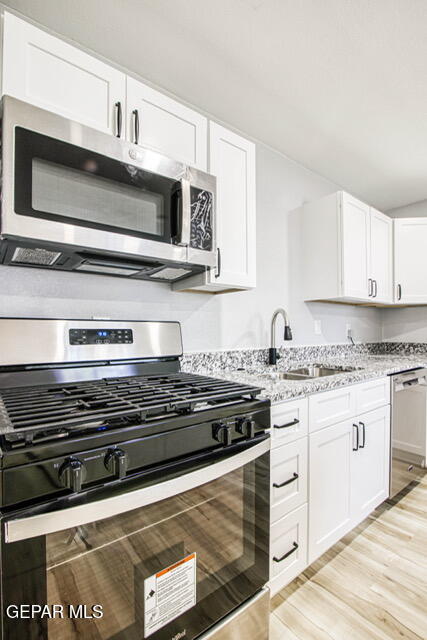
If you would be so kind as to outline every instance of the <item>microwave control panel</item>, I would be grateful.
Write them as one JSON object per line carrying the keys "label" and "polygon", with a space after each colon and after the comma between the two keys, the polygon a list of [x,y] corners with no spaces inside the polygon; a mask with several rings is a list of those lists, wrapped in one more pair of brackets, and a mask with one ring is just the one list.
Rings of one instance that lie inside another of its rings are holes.
{"label": "microwave control panel", "polygon": [[70,345],[121,344],[133,344],[133,333],[131,329],[92,329],[69,329],[69,339]]}

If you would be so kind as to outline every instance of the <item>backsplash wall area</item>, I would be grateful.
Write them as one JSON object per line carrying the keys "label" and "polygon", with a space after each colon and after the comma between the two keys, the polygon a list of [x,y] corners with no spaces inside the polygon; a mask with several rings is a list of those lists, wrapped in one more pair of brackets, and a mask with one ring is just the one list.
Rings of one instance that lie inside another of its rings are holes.
{"label": "backsplash wall area", "polygon": [[[2,316],[89,318],[96,317],[119,319],[177,320],[182,323],[185,351],[267,347],[269,343],[270,321],[273,311],[279,306],[284,306],[289,313],[294,337],[293,344],[308,344],[346,342],[346,324],[351,324],[356,341],[375,342],[381,338],[381,311],[331,304],[306,304],[301,301],[292,273],[292,256],[297,247],[288,247],[288,212],[307,201],[335,191],[338,186],[309,171],[282,155],[262,145],[257,145],[257,285],[256,290],[218,295],[171,292],[167,285],[132,281],[120,278],[14,267],[0,267],[0,312]],[[322,335],[314,335],[314,319],[321,320]],[[278,328],[278,340],[283,331]]]}

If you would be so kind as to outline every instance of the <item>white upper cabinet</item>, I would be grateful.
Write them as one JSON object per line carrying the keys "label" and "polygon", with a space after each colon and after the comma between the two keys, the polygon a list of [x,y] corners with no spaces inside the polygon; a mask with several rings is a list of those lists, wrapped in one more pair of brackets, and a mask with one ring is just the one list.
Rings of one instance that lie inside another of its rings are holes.
{"label": "white upper cabinet", "polygon": [[220,265],[215,282],[218,287],[254,288],[256,284],[256,196],[255,144],[219,125],[211,122],[210,127],[210,172],[217,176],[217,245],[220,257]]}
{"label": "white upper cabinet", "polygon": [[426,276],[427,270],[427,218],[403,218],[394,220],[395,281],[395,301],[399,304],[427,304],[427,280]]}
{"label": "white upper cabinet", "polygon": [[216,123],[210,122],[209,172],[217,177],[216,222],[218,261],[217,269],[204,274],[196,275],[172,285],[175,290],[198,290],[216,293],[254,288],[256,284],[256,164],[255,144]]}
{"label": "white upper cabinet", "polygon": [[387,303],[393,303],[393,220],[389,217],[371,207],[370,208],[370,253],[369,257],[370,263],[369,274],[371,279],[369,283],[371,295],[376,302]]}
{"label": "white upper cabinet", "polygon": [[126,79],[125,74],[61,40],[41,30],[5,11],[4,21],[2,80],[2,92],[86,125],[114,135],[118,133],[118,110],[122,108],[122,137],[124,134],[124,116],[126,89]]}
{"label": "white upper cabinet", "polygon": [[393,302],[392,267],[393,256],[392,235],[392,220],[383,214],[345,192],[336,192],[317,201],[304,205],[301,210],[301,228],[302,248],[300,269],[303,275],[304,300],[331,300],[351,302],[388,303]]}
{"label": "white upper cabinet", "polygon": [[341,200],[342,255],[342,295],[348,298],[363,299],[368,297],[369,259],[369,206],[347,194],[343,192]]}
{"label": "white upper cabinet", "polygon": [[207,167],[207,120],[204,116],[171,98],[128,76],[127,81],[127,130],[128,140],[205,171]]}

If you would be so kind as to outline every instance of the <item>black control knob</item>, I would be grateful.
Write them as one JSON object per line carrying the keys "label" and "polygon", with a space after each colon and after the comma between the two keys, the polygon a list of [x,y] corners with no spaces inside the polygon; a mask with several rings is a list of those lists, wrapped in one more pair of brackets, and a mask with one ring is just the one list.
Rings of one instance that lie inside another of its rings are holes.
{"label": "black control knob", "polygon": [[213,438],[225,446],[231,445],[232,441],[232,431],[230,426],[224,423],[217,423],[213,425]]}
{"label": "black control knob", "polygon": [[118,448],[109,450],[105,458],[104,462],[105,466],[112,474],[118,478],[125,478],[128,466],[128,458],[126,452]]}
{"label": "black control knob", "polygon": [[248,438],[254,438],[255,434],[255,425],[256,427],[255,421],[249,418],[238,418],[236,422],[236,430],[241,434]]}
{"label": "black control knob", "polygon": [[78,492],[81,491],[82,485],[86,477],[86,469],[83,463],[78,458],[72,457],[68,457],[59,470],[59,479],[62,485],[74,492]]}

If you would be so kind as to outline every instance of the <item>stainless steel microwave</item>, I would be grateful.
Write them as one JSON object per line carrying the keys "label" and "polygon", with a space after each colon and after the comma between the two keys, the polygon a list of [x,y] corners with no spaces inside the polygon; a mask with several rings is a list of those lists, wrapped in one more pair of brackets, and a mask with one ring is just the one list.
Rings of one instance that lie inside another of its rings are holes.
{"label": "stainless steel microwave", "polygon": [[215,215],[215,177],[150,150],[67,119],[5,95],[2,100],[2,184],[0,241],[0,262],[6,264],[105,274],[161,281],[174,281],[216,266]]}

